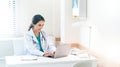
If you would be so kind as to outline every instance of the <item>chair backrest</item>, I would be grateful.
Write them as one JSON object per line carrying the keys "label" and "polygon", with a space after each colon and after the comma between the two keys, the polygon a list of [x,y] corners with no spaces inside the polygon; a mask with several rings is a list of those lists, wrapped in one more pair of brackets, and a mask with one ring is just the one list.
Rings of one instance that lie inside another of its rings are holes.
{"label": "chair backrest", "polygon": [[5,56],[14,55],[13,43],[12,40],[0,40],[0,58],[4,58]]}
{"label": "chair backrest", "polygon": [[24,53],[24,39],[22,38],[15,38],[17,39],[13,39],[13,43],[14,51],[14,55],[24,55],[25,51]]}
{"label": "chair backrest", "polygon": [[0,58],[3,59],[6,57],[4,56],[17,55],[23,55],[24,53],[24,42],[23,38],[12,38],[6,39],[8,38],[4,39],[0,39]]}

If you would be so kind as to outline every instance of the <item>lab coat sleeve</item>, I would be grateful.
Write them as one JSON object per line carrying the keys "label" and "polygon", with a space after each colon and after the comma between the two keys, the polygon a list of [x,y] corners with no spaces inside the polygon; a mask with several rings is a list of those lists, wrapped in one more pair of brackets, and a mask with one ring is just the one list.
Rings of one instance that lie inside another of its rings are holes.
{"label": "lab coat sleeve", "polygon": [[43,33],[46,39],[48,47],[48,52],[55,52],[56,51],[55,42],[55,38],[52,36],[48,36],[43,30]]}
{"label": "lab coat sleeve", "polygon": [[49,52],[55,52],[56,50],[55,44],[55,40],[54,37],[48,36],[47,39],[48,43],[49,47],[48,45]]}
{"label": "lab coat sleeve", "polygon": [[24,39],[24,41],[26,52],[29,52],[26,54],[29,54],[39,56],[43,56],[44,53],[40,51],[38,51],[40,50],[36,48],[36,44],[33,43],[32,35],[31,37],[29,34],[25,34]]}

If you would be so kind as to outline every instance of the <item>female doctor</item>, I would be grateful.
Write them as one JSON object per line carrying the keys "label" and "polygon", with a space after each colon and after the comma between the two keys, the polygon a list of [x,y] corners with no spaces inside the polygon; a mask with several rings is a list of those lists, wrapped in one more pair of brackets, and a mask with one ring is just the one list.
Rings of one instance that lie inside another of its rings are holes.
{"label": "female doctor", "polygon": [[56,49],[54,45],[53,44],[52,42],[51,44],[47,36],[43,30],[42,29],[45,23],[45,21],[44,17],[38,14],[34,16],[32,20],[32,22],[29,28],[27,33],[25,34],[24,38],[25,46],[25,50],[26,54],[34,55],[39,56],[51,57],[54,56],[54,53]]}

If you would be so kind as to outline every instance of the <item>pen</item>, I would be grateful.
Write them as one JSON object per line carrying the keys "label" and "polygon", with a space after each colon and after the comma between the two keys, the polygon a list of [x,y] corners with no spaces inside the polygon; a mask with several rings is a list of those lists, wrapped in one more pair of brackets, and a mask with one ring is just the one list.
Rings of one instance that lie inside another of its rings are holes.
{"label": "pen", "polygon": [[21,61],[36,61],[38,59],[21,59]]}

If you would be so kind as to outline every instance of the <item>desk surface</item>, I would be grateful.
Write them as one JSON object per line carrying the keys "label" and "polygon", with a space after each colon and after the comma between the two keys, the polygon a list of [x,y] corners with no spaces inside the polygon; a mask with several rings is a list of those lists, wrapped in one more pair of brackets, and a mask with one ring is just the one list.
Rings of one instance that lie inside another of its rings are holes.
{"label": "desk surface", "polygon": [[21,64],[35,64],[39,63],[40,64],[44,64],[44,63],[46,64],[49,63],[47,64],[52,63],[65,63],[66,62],[67,63],[74,62],[87,61],[92,60],[93,61],[97,61],[95,60],[97,59],[88,57],[86,58],[80,58],[76,56],[72,55],[68,55],[70,56],[59,58],[52,58],[44,57],[30,56],[6,56],[5,60],[6,58],[6,64],[8,65]]}

